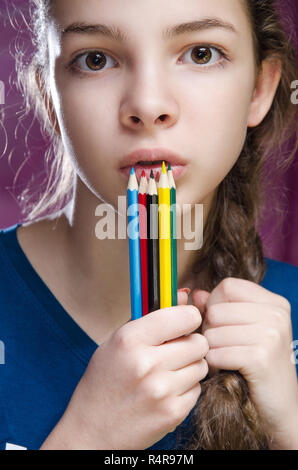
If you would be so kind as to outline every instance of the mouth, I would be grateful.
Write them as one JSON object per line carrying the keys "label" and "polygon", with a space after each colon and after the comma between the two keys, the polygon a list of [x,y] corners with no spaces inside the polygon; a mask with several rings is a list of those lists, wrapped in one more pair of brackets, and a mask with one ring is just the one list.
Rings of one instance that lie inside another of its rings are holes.
{"label": "mouth", "polygon": [[128,180],[131,170],[131,168],[134,167],[137,179],[140,181],[142,172],[144,171],[148,180],[150,177],[151,170],[153,171],[155,178],[161,173],[163,160],[164,161],[167,169],[170,162],[175,181],[182,177],[188,169],[188,162],[177,154],[165,149],[142,149],[131,153],[123,158],[120,162],[119,173]]}
{"label": "mouth", "polygon": [[[144,166],[144,167],[148,166],[152,167],[156,165],[157,166],[162,165],[163,161],[161,160],[154,162],[140,161],[135,164],[135,166],[138,165]],[[167,164],[166,160],[165,163],[166,164]]]}

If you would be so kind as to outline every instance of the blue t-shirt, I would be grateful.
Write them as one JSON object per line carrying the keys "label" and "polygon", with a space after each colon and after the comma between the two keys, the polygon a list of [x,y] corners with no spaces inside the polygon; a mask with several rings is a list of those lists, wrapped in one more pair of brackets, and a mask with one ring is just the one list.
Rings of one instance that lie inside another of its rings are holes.
{"label": "blue t-shirt", "polygon": [[[39,448],[62,416],[75,389],[98,345],[85,333],[64,309],[34,269],[19,245],[16,234],[17,225],[0,232],[0,449],[10,448],[7,443],[34,450]],[[292,312],[293,338],[298,340],[298,267],[266,258],[267,270],[262,286],[287,298],[291,304]],[[174,431],[155,444],[149,449],[178,449],[191,433],[191,412],[184,422]],[[184,441],[177,441],[179,435]]]}

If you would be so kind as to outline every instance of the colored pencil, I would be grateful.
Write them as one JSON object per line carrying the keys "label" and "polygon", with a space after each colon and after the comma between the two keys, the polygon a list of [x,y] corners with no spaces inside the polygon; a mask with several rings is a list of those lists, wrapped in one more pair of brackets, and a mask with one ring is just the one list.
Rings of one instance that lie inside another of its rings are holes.
{"label": "colored pencil", "polygon": [[170,199],[171,215],[170,213],[171,221],[171,275],[172,297],[172,306],[177,306],[178,302],[177,297],[177,238],[176,215],[176,187],[171,166],[169,163],[168,170],[168,174],[170,190]]}
{"label": "colored pencil", "polygon": [[148,248],[148,311],[151,312],[160,309],[160,291],[159,268],[159,226],[158,203],[158,193],[156,183],[153,172],[153,170],[151,170],[147,194],[147,226]]}
{"label": "colored pencil", "polygon": [[141,278],[140,240],[139,225],[138,189],[138,184],[134,168],[132,168],[131,171],[127,189],[128,211],[128,226],[129,248],[130,270],[130,281],[131,303],[131,319],[133,320],[142,317],[142,301]]}
{"label": "colored pencil", "polygon": [[139,188],[138,201],[139,199],[139,210],[140,232],[140,245],[141,267],[141,274],[142,296],[142,314],[144,315],[148,314],[148,261],[147,238],[147,190],[148,184],[146,176],[145,171],[143,171],[141,177]]}
{"label": "colored pencil", "polygon": [[159,213],[159,251],[160,273],[160,308],[166,308],[171,306],[172,302],[171,275],[171,240],[170,217],[170,191],[169,182],[165,165],[163,161],[162,167],[162,171],[159,182],[158,189]]}

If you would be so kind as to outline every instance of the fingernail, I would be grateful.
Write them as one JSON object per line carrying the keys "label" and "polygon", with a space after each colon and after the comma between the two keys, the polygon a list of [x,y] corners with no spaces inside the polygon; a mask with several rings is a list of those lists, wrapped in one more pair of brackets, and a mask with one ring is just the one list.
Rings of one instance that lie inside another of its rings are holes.
{"label": "fingernail", "polygon": [[186,288],[182,288],[177,291],[179,292],[186,292],[187,294],[188,296],[189,294],[191,290],[192,289]]}

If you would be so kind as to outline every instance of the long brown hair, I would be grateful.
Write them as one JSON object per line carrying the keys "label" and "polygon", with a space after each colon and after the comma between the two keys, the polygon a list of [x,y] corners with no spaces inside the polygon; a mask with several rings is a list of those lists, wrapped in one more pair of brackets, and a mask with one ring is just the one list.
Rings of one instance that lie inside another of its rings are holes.
{"label": "long brown hair", "polygon": [[[282,77],[270,111],[259,126],[248,129],[245,145],[235,165],[219,186],[204,229],[204,243],[193,264],[192,276],[198,288],[210,291],[225,277],[237,277],[260,283],[266,271],[262,242],[257,230],[259,221],[264,217],[265,196],[267,189],[266,181],[270,180],[271,189],[276,177],[289,167],[297,147],[296,125],[297,108],[291,101],[291,84],[297,77],[297,65],[293,47],[282,23],[274,0],[241,0],[245,6],[251,25],[254,42],[256,64],[259,68],[263,60],[269,57],[278,57],[282,64]],[[214,376],[202,381],[202,392],[193,413],[195,432],[185,447],[192,449],[218,450],[225,449],[267,449],[270,445],[270,435],[250,398],[247,383],[239,372],[221,371]],[[42,122],[44,134],[50,137],[52,143],[46,155],[47,160],[54,154],[51,172],[45,192],[38,204],[31,205],[27,191],[22,194],[22,206],[27,214],[27,221],[36,220],[57,205],[62,207],[66,194],[72,194],[75,175],[72,165],[64,153],[62,143],[49,120],[45,104],[37,87],[35,78],[36,72],[41,77],[45,93],[50,94],[47,80],[48,56],[46,32],[51,0],[30,0],[31,27],[36,51],[29,65],[24,65],[22,53],[15,56],[18,73],[18,84],[25,96],[25,114],[33,108],[36,116]],[[283,145],[292,137],[294,139],[289,152]]]}
{"label": "long brown hair", "polygon": [[[204,229],[204,243],[193,265],[193,274],[200,289],[211,291],[220,281],[227,277],[236,277],[259,283],[263,280],[266,270],[262,242],[257,230],[258,224],[264,215],[263,210],[266,204],[266,190],[270,195],[272,203],[277,200],[272,189],[280,174],[289,167],[297,149],[297,107],[291,102],[291,84],[297,77],[297,64],[294,50],[283,28],[274,0],[247,0],[246,4],[251,22],[254,39],[256,60],[259,67],[265,58],[277,56],[282,61],[282,74],[280,83],[270,111],[258,127],[248,129],[246,142],[239,158],[230,172],[219,185],[215,199]],[[269,449],[271,440],[270,431],[262,420],[250,398],[247,383],[239,372],[222,371],[202,382],[202,392],[193,414],[196,431],[188,445],[189,449],[220,450],[229,450]],[[287,152],[285,145],[293,137],[291,152]]]}

